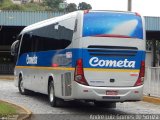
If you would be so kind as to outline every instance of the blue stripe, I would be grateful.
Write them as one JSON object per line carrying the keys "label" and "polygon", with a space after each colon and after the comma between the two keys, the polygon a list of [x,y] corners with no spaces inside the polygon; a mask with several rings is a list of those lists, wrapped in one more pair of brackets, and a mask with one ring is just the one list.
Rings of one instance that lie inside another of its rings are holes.
{"label": "blue stripe", "polygon": [[[86,68],[106,68],[123,69],[139,69],[140,67],[141,61],[144,61],[145,59],[145,52],[143,51],[136,51],[138,52],[134,55],[136,56],[102,56],[93,56],[89,53],[88,49],[67,49],[63,50],[56,50],[44,52],[31,52],[22,54],[19,58],[18,63],[17,61],[17,66],[42,66],[51,67],[53,63],[59,65],[59,67],[75,67],[76,63],[76,60],[80,58],[83,58],[83,67]],[[91,66],[89,62],[91,58],[96,57],[100,60],[104,60],[104,61],[108,60],[115,61],[123,61],[126,59],[129,61],[135,61],[135,66],[134,68],[126,67],[121,67],[107,66],[109,67],[103,66]],[[72,58],[68,58],[66,57],[66,53],[69,53],[67,52],[72,53]],[[30,64],[32,62],[36,62],[33,60],[34,57],[37,57],[37,63],[35,64]],[[28,56],[33,59],[31,61],[29,61],[30,63],[28,64],[27,65],[28,60],[27,56]],[[114,52],[117,54],[119,54],[119,52]]]}

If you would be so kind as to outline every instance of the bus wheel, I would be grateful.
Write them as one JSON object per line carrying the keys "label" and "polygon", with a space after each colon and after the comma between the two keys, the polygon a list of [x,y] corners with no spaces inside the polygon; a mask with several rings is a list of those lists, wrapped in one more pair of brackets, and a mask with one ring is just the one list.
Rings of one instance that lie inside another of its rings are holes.
{"label": "bus wheel", "polygon": [[50,104],[52,107],[56,107],[57,105],[57,98],[55,96],[54,84],[52,80],[49,84],[48,95]]}
{"label": "bus wheel", "polygon": [[114,102],[104,102],[100,101],[96,101],[94,102],[95,106],[99,107],[108,108],[116,108],[116,103]]}
{"label": "bus wheel", "polygon": [[24,88],[23,79],[21,75],[19,78],[19,80],[18,87],[19,91],[22,95],[26,95],[27,94],[27,90]]}

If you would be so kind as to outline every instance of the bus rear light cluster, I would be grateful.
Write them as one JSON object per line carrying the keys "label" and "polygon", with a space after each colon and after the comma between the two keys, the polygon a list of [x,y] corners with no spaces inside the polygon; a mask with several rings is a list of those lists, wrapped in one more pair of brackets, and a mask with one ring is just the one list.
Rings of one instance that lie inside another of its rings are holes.
{"label": "bus rear light cluster", "polygon": [[89,10],[84,10],[84,14],[90,13],[89,12]]}
{"label": "bus rear light cluster", "polygon": [[135,15],[141,17],[141,15],[139,13],[135,12]]}
{"label": "bus rear light cluster", "polygon": [[78,59],[76,62],[75,74],[74,79],[75,81],[79,83],[84,85],[88,85],[88,84],[84,76],[83,66],[83,62],[82,59]]}
{"label": "bus rear light cluster", "polygon": [[59,65],[55,63],[54,64],[53,62],[52,67],[58,67]]}
{"label": "bus rear light cluster", "polygon": [[142,61],[141,64],[139,76],[134,86],[138,86],[143,85],[144,81],[145,69],[145,61]]}

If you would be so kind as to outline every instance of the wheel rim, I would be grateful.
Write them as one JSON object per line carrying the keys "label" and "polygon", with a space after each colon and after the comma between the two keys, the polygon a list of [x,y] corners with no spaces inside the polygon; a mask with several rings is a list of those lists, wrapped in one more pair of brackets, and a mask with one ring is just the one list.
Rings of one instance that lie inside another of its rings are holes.
{"label": "wheel rim", "polygon": [[50,88],[50,93],[49,94],[50,98],[50,102],[53,102],[54,100],[54,91],[52,85]]}
{"label": "wheel rim", "polygon": [[21,79],[20,86],[21,92],[24,93],[24,89],[23,82]]}

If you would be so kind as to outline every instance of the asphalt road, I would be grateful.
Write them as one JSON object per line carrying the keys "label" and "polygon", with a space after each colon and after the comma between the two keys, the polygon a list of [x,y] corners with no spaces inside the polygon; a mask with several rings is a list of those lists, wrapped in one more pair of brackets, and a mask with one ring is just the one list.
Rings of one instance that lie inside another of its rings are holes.
{"label": "asphalt road", "polygon": [[115,109],[99,108],[96,107],[92,104],[84,103],[75,101],[73,102],[67,102],[63,103],[60,107],[56,108],[50,107],[50,106],[48,102],[48,97],[45,95],[41,94],[23,95],[23,96],[18,92],[18,88],[14,87],[14,82],[11,80],[0,80],[0,99],[2,100],[6,100],[25,107],[31,110],[33,114],[31,119],[34,120],[78,120],[107,120],[112,120],[116,119],[121,120],[125,120],[146,119],[150,120],[151,119],[155,120],[155,119],[159,120],[160,118],[160,105],[157,105],[141,101],[139,102],[133,102],[117,103],[117,107]]}

